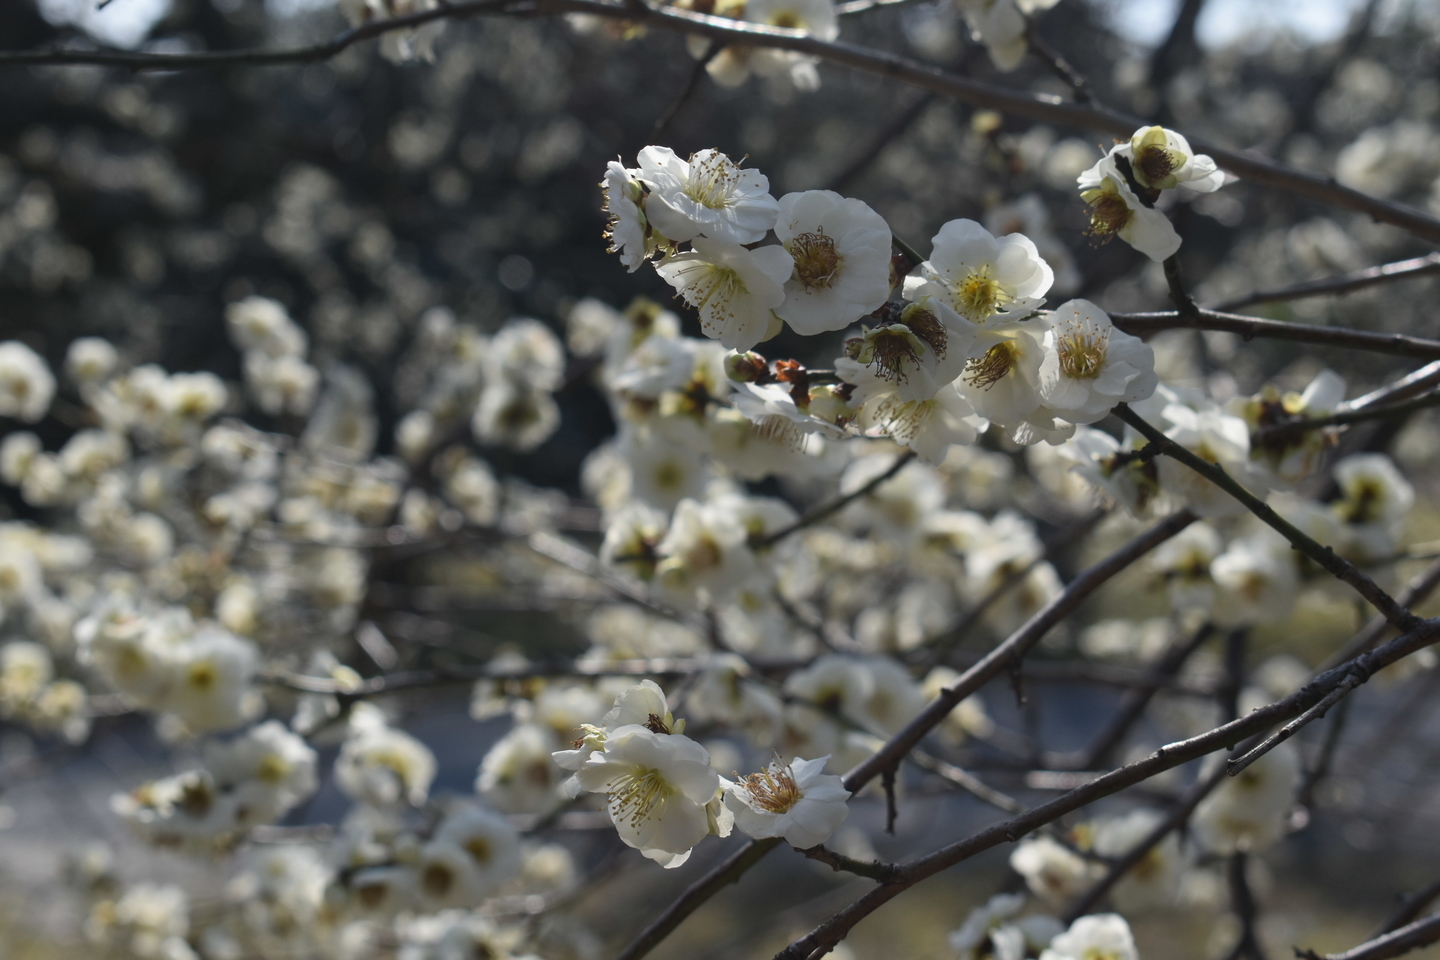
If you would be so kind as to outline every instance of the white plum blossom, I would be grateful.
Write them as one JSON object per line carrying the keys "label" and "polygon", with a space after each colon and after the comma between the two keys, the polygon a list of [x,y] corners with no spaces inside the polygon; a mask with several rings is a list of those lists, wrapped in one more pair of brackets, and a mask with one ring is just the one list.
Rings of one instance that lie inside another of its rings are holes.
{"label": "white plum blossom", "polygon": [[767,246],[751,250],[737,244],[696,238],[691,251],[670,257],[658,264],[657,271],[699,315],[704,333],[730,349],[747,350],[778,332],[780,321],[773,311],[785,301],[784,285],[794,271],[794,261],[782,246]]}
{"label": "white plum blossom", "polygon": [[[837,361],[837,368],[851,371],[845,380],[858,384],[873,377],[894,383],[892,389],[905,402],[929,400],[943,386],[954,381],[985,348],[977,349],[982,329],[959,315],[940,298],[932,295],[921,295],[900,311],[898,321],[862,328],[862,336],[847,342],[845,362]],[[853,364],[869,368],[868,375],[860,375]]]}
{"label": "white plum blossom", "polygon": [[1210,565],[1211,577],[1218,588],[1214,610],[1216,622],[1227,627],[1282,621],[1290,615],[1299,591],[1299,578],[1293,552],[1289,544],[1267,529],[1253,536],[1235,540]]}
{"label": "white plum blossom", "polygon": [[1181,239],[1164,213],[1142,202],[1126,181],[1113,156],[1107,155],[1079,176],[1078,181],[1081,197],[1090,208],[1090,225],[1088,233],[1102,243],[1116,236],[1154,261],[1160,262],[1174,255],[1181,245]]}
{"label": "white plum blossom", "polygon": [[699,591],[712,600],[726,598],[757,572],[753,554],[747,545],[748,534],[733,511],[720,504],[685,500],[677,505],[668,531],[655,550],[660,560],[655,570],[658,582],[677,596],[687,596]]}
{"label": "white plum blossom", "polygon": [[811,760],[795,759],[783,764],[776,758],[766,769],[726,785],[725,802],[735,817],[735,826],[746,835],[757,839],[780,837],[793,846],[803,849],[823,844],[845,820],[849,812],[846,803],[850,795],[839,776],[823,774],[823,770],[830,757],[826,756]]}
{"label": "white plum blossom", "polygon": [[608,811],[622,841],[668,869],[683,865],[694,846],[712,831],[712,816],[707,808],[720,794],[720,776],[710,767],[708,753],[696,742],[680,734],[663,734],[636,723],[614,729],[605,739],[604,750],[593,752],[574,776],[585,791],[606,794]]}
{"label": "white plum blossom", "polygon": [[[1284,835],[1289,814],[1301,774],[1299,757],[1292,742],[1280,744],[1236,775],[1223,780],[1220,786],[1199,804],[1192,819],[1194,832],[1201,845],[1211,851],[1224,854],[1240,851],[1258,852],[1272,845]],[[1224,762],[1221,757],[1211,762]]]}
{"label": "white plum blossom", "polygon": [[645,214],[652,226],[667,239],[676,243],[704,237],[718,244],[746,244],[758,242],[775,226],[779,204],[769,193],[769,180],[755,169],[743,169],[724,154],[712,149],[703,150],[684,161],[667,147],[647,146],[638,153],[638,170],[633,175],[651,190],[645,202]]}
{"label": "white plum blossom", "polygon": [[1017,233],[997,238],[974,220],[960,219],[947,222],[932,240],[933,247],[930,260],[920,266],[920,274],[927,282],[918,288],[917,295],[933,295],[946,302],[960,315],[973,323],[991,325],[1007,320],[1023,318],[1043,304],[1045,294],[1053,284],[1054,274],[1031,240]]}
{"label": "white plum blossom", "polygon": [[1139,128],[1128,142],[1114,147],[1111,155],[1124,157],[1129,163],[1133,177],[1142,186],[1156,191],[1178,187],[1198,193],[1210,193],[1225,184],[1225,175],[1208,155],[1194,153],[1187,140],[1181,133],[1159,126]]}
{"label": "white plum blossom", "polygon": [[0,343],[0,417],[9,417],[32,423],[39,421],[48,411],[56,389],[56,381],[44,359],[28,346],[18,341],[11,340]]}
{"label": "white plum blossom", "polygon": [[618,254],[622,263],[632,273],[644,263],[651,251],[647,240],[648,222],[640,205],[644,195],[644,186],[637,178],[638,170],[627,170],[619,161],[609,161],[604,179],[600,185],[604,192],[604,212],[609,215],[605,236],[609,243],[608,252]]}
{"label": "white plum blossom", "polygon": [[862,201],[845,198],[831,191],[811,190],[780,197],[775,233],[794,261],[793,273],[785,283],[785,301],[774,311],[798,333],[808,335],[842,329],[884,304],[890,292],[891,231],[883,218]]}
{"label": "white plum blossom", "polygon": [[1080,917],[1063,933],[1055,937],[1040,956],[1040,960],[1140,960],[1129,925],[1122,916],[1113,913]]}
{"label": "white plum blossom", "polygon": [[1158,382],[1152,349],[1140,339],[1115,328],[1108,315],[1089,301],[1073,300],[1059,306],[1049,317],[1050,329],[1045,335],[1045,357],[1040,367],[1041,399],[1056,416],[1075,423],[1093,423],[1105,417],[1118,403],[1145,400],[1152,394]]}
{"label": "white plum blossom", "polygon": [[1061,903],[1084,892],[1099,875],[1099,865],[1092,863],[1050,837],[1043,835],[1021,841],[1009,858],[1010,866],[1024,878],[1029,889],[1038,896],[1049,902]]}

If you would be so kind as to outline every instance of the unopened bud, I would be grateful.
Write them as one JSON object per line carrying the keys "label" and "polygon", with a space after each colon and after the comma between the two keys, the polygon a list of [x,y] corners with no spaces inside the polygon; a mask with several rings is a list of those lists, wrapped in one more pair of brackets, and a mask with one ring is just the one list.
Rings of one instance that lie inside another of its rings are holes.
{"label": "unopened bud", "polygon": [[724,360],[724,372],[730,380],[738,382],[763,383],[770,379],[768,364],[764,357],[753,351],[741,352],[732,352],[727,354]]}

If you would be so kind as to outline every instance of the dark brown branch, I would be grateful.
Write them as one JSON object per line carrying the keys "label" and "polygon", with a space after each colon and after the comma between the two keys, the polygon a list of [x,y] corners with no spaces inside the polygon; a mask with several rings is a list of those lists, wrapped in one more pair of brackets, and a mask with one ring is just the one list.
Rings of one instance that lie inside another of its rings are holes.
{"label": "dark brown branch", "polygon": [[685,892],[654,920],[617,956],[615,960],[638,960],[662,941],[692,913],[727,885],[735,882],[752,866],[782,842],[777,837],[763,840],[751,840],[691,885]]}
{"label": "dark brown branch", "polygon": [[1251,294],[1216,304],[1212,309],[1222,312],[1231,312],[1257,304],[1306,298],[1317,296],[1346,293],[1395,280],[1414,279],[1440,273],[1440,253],[1432,253],[1425,256],[1381,265],[1334,277],[1324,278]]}
{"label": "dark brown branch", "polygon": [[1168,835],[1182,826],[1202,800],[1227,779],[1224,764],[1218,764],[1215,769],[1191,787],[1177,806],[1134,847],[1112,865],[1106,874],[1072,905],[1062,919],[1065,924],[1071,924],[1081,916],[1091,913],[1125,874],[1142,862],[1153,848],[1159,845]]}
{"label": "dark brown branch", "polygon": [[1075,767],[1079,769],[1095,769],[1108,763],[1112,754],[1132,727],[1140,718],[1153,697],[1165,684],[1167,680],[1176,676],[1185,663],[1213,634],[1213,625],[1206,623],[1188,639],[1174,644],[1155,665],[1140,685],[1128,692],[1115,714],[1096,738],[1094,744]]}
{"label": "dark brown branch", "polygon": [[[471,0],[400,18],[375,22],[342,34],[325,44],[280,50],[245,50],[190,54],[158,54],[103,50],[13,51],[0,53],[0,66],[56,64],[86,64],[169,70],[216,66],[302,63],[326,59],[358,41],[437,19],[493,13],[536,15],[583,13],[635,22],[722,42],[790,50],[915,86],[977,106],[1051,123],[1127,137],[1145,123],[1138,118],[1096,106],[1065,102],[1057,97],[1012,90],[957,76],[910,58],[849,43],[822,41],[795,30],[748,23],[679,9],[596,0]],[[1252,153],[1230,150],[1198,138],[1190,138],[1195,150],[1211,155],[1219,166],[1256,185],[1271,187],[1366,214],[1379,222],[1391,223],[1432,242],[1440,242],[1440,220],[1419,210],[1340,185],[1333,178],[1300,171]]]}
{"label": "dark brown branch", "polygon": [[1356,423],[1408,414],[1418,410],[1440,405],[1440,391],[1392,404],[1373,405],[1351,410],[1342,410],[1326,416],[1289,421],[1263,428],[1254,435],[1258,443],[1272,443],[1297,440],[1313,430],[1336,426],[1346,426]]}
{"label": "dark brown branch", "polygon": [[1248,878],[1248,854],[1243,851],[1237,851],[1230,855],[1227,871],[1231,895],[1232,910],[1240,924],[1239,937],[1228,957],[1233,960],[1248,956],[1252,960],[1266,960],[1257,932],[1258,909]]}
{"label": "dark brown branch", "polygon": [[1193,315],[1173,311],[1111,315],[1115,325],[1127,333],[1142,337],[1164,330],[1180,328],[1232,332],[1245,339],[1262,338],[1303,342],[1323,346],[1427,359],[1440,357],[1440,341],[1399,334],[1389,334],[1335,327],[1316,326],[1226,313],[1207,309],[1198,309]]}
{"label": "dark brown branch", "polygon": [[1183,510],[1166,518],[1104,559],[1078,574],[1066,588],[1008,638],[966,671],[878,751],[846,774],[845,786],[854,793],[886,769],[892,769],[932,729],[944,720],[959,703],[1023,657],[1054,626],[1072,612],[1099,587],[1147,553],[1194,522],[1194,514]]}
{"label": "dark brown branch", "polygon": [[844,871],[883,883],[893,880],[900,870],[897,864],[876,861],[862,861],[828,850],[823,844],[799,850],[805,857],[827,864],[836,872]]}
{"label": "dark brown branch", "polygon": [[1400,605],[1372,580],[1328,547],[1319,543],[1280,516],[1276,511],[1235,480],[1219,465],[1210,463],[1172,440],[1122,403],[1113,411],[1121,420],[1133,427],[1162,453],[1184,464],[1234,497],[1252,513],[1283,536],[1290,544],[1340,580],[1350,585],[1393,624],[1402,629],[1411,629],[1419,622],[1418,618]]}
{"label": "dark brown branch", "polygon": [[1305,711],[1357,670],[1370,674],[1440,640],[1440,620],[1431,620],[1382,646],[1320,676],[1294,694],[1198,736],[1163,746],[1151,755],[1103,775],[1017,817],[990,826],[966,838],[902,866],[900,878],[869,891],[778,954],[776,960],[818,960],[864,918],[914,884],[1002,843],[1014,842],[1029,833],[1073,811],[1172,768],[1236,744]]}
{"label": "dark brown branch", "polygon": [[1372,934],[1371,940],[1383,935],[1399,929],[1413,922],[1429,904],[1440,897],[1440,877],[1415,893],[1402,899],[1402,903]]}
{"label": "dark brown branch", "polygon": [[897,457],[894,463],[888,469],[853,492],[840,496],[807,512],[793,523],[758,539],[751,547],[762,548],[771,546],[800,530],[811,526],[829,517],[843,509],[851,503],[869,494],[901,471],[916,455],[912,452],[907,452]]}
{"label": "dark brown branch", "polygon": [[1440,941],[1440,913],[1436,913],[1392,932],[1359,945],[1343,953],[1323,955],[1307,950],[1296,950],[1296,956],[1308,960],[1386,960],[1428,945]]}
{"label": "dark brown branch", "polygon": [[899,113],[827,184],[827,189],[839,192],[845,190],[849,184],[876,160],[886,147],[903,135],[935,99],[934,94],[924,94]]}
{"label": "dark brown branch", "polygon": [[711,40],[703,53],[693,66],[686,83],[672,103],[654,125],[652,135],[657,136],[668,127],[695,92],[709,65],[724,48],[719,42]]}

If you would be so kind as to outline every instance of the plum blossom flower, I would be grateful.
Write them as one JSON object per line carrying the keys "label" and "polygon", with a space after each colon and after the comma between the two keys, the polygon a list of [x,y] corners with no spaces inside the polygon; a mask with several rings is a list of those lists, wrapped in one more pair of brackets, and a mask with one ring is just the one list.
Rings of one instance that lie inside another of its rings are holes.
{"label": "plum blossom flower", "polygon": [[812,190],[781,196],[775,233],[794,261],[793,273],[785,283],[785,301],[774,311],[801,335],[812,335],[845,327],[884,304],[889,294],[891,234],[885,220],[865,203],[825,190]]}
{"label": "plum blossom flower", "polygon": [[855,424],[868,436],[885,436],[914,451],[924,461],[937,465],[944,460],[951,446],[973,444],[988,425],[953,382],[937,388],[926,400],[907,400],[895,384],[875,375],[874,371],[844,357],[836,361],[837,370],[846,381],[857,385],[850,402],[859,409]]}
{"label": "plum blossom flower", "polygon": [[668,869],[680,866],[688,859],[691,849],[713,830],[708,806],[720,793],[720,777],[709,765],[709,755],[701,745],[683,735],[658,733],[637,723],[616,728],[606,739],[604,751],[595,751],[575,775],[583,790],[607,794],[607,809],[622,841]]}
{"label": "plum blossom flower", "polygon": [[976,221],[960,219],[947,222],[934,238],[931,259],[920,267],[921,276],[928,281],[918,288],[918,295],[931,294],[943,300],[965,319],[980,324],[1023,318],[1040,306],[1054,279],[1054,273],[1029,238],[1017,233],[997,238]]}
{"label": "plum blossom flower", "polygon": [[31,423],[41,420],[48,410],[56,388],[56,382],[44,359],[32,349],[19,341],[0,342],[0,416],[16,418]]}
{"label": "plum blossom flower", "polygon": [[722,244],[746,244],[758,242],[775,226],[779,204],[768,192],[769,180],[755,169],[742,169],[724,154],[712,149],[702,150],[684,161],[667,147],[647,146],[638,155],[639,168],[636,177],[651,190],[644,211],[652,226],[670,241],[683,242],[702,236]]}
{"label": "plum blossom flower", "polygon": [[1082,200],[1089,206],[1091,220],[1088,234],[1098,242],[1103,243],[1116,236],[1158,263],[1177,253],[1182,241],[1164,213],[1142,202],[1130,187],[1112,155],[1107,155],[1079,176],[1078,183]]}
{"label": "plum blossom flower", "polygon": [[830,758],[826,756],[812,760],[795,759],[785,764],[777,758],[764,770],[726,785],[725,804],[734,814],[736,827],[752,838],[780,837],[793,846],[803,849],[823,844],[847,817],[849,792],[845,788],[841,777],[822,773]]}
{"label": "plum blossom flower", "polygon": [[1043,899],[1059,902],[1082,893],[1096,877],[1096,866],[1050,837],[1044,835],[1022,841],[1012,853],[1009,859],[1011,867],[1024,877],[1030,890]]}
{"label": "plum blossom flower", "polygon": [[[1197,807],[1192,822],[1197,840],[1208,850],[1226,854],[1241,850],[1257,852],[1275,843],[1285,832],[1286,821],[1300,777],[1300,761],[1292,743],[1282,743],[1232,778],[1228,778]],[[1218,756],[1214,762],[1223,762]]]}
{"label": "plum blossom flower", "polygon": [[1104,311],[1089,301],[1073,300],[1060,306],[1049,316],[1050,328],[1043,339],[1046,352],[1040,368],[1041,399],[1057,416],[1075,423],[1092,423],[1104,418],[1118,403],[1139,401],[1150,397],[1158,383],[1152,349],[1140,339],[1117,329]]}
{"label": "plum blossom flower", "polygon": [[783,246],[768,246],[750,250],[738,244],[695,238],[692,251],[669,257],[656,266],[657,271],[699,315],[703,332],[729,349],[747,350],[779,331],[780,321],[772,311],[786,300],[784,284],[794,271],[794,262]]}
{"label": "plum blossom flower", "polygon": [[1063,933],[1055,937],[1040,956],[1040,960],[1140,960],[1128,923],[1122,917],[1113,913],[1080,917]]}
{"label": "plum blossom flower", "polygon": [[644,195],[644,186],[636,176],[639,171],[626,169],[619,161],[609,161],[604,179],[600,184],[604,193],[603,211],[610,216],[604,235],[609,242],[607,252],[618,254],[622,263],[632,273],[644,262],[651,251],[647,239],[649,225],[641,205]]}
{"label": "plum blossom flower", "polygon": [[1133,178],[1142,186],[1156,191],[1180,187],[1199,193],[1213,192],[1224,185],[1225,175],[1208,155],[1195,154],[1184,135],[1160,126],[1138,128],[1128,142],[1112,148],[1112,155],[1124,157],[1129,162]]}
{"label": "plum blossom flower", "polygon": [[847,362],[842,365],[853,373],[846,380],[859,384],[856,373],[862,366],[870,368],[858,376],[892,382],[891,390],[904,402],[927,401],[944,385],[953,382],[983,350],[976,351],[979,327],[959,315],[937,296],[923,295],[900,311],[898,321],[862,328],[862,336],[846,342]]}

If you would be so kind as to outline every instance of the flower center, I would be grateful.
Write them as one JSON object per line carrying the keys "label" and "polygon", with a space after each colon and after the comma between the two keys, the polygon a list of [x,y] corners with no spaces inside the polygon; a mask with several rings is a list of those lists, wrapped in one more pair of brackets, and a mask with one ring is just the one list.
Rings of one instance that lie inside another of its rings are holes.
{"label": "flower center", "polygon": [[692,200],[710,209],[722,209],[728,205],[739,178],[740,168],[722,154],[713,154],[698,162],[693,155],[690,159],[690,168],[688,180],[683,190],[684,194]]}
{"label": "flower center", "polygon": [[1082,198],[1090,207],[1091,223],[1086,233],[1103,243],[1126,227],[1134,213],[1107,177],[1104,187],[1082,192]]}
{"label": "flower center", "polygon": [[903,321],[912,332],[932,348],[938,357],[945,358],[948,341],[948,333],[943,323],[930,311],[919,308],[911,308],[904,313]]}
{"label": "flower center", "polygon": [[802,798],[802,794],[795,781],[789,764],[782,767],[772,763],[770,769],[744,777],[742,781],[754,805],[773,814],[782,814],[789,811]]}
{"label": "flower center", "polygon": [[617,821],[626,820],[633,826],[637,826],[649,817],[653,809],[667,799],[673,791],[661,772],[651,768],[637,768],[618,780],[608,795],[612,817]]}
{"label": "flower center", "polygon": [[1171,175],[1178,165],[1176,156],[1164,147],[1152,144],[1144,147],[1134,155],[1133,168],[1147,185],[1154,186]]}
{"label": "flower center", "polygon": [[844,259],[838,253],[834,239],[825,234],[822,226],[815,232],[797,234],[786,248],[795,262],[794,275],[804,286],[807,293],[833,286]]}
{"label": "flower center", "polygon": [[769,20],[770,25],[783,28],[798,29],[804,26],[803,21],[797,12],[792,10],[784,10],[772,15]]}
{"label": "flower center", "polygon": [[998,343],[987,350],[985,354],[968,362],[964,376],[965,381],[976,388],[988,390],[1006,376],[1013,369],[1018,353],[1018,349],[1013,341],[1006,340]]}
{"label": "flower center", "polygon": [[862,364],[878,366],[882,379],[902,381],[907,380],[906,365],[918,362],[918,358],[927,348],[906,324],[891,324],[867,330],[863,338],[856,338],[847,342],[847,354]]}
{"label": "flower center", "polygon": [[1098,378],[1105,365],[1110,335],[1108,329],[1102,333],[1071,323],[1067,331],[1056,336],[1060,369],[1064,375],[1072,379],[1086,380]]}
{"label": "flower center", "polygon": [[969,319],[977,321],[988,318],[1013,301],[1014,297],[1006,291],[998,280],[990,276],[990,266],[987,265],[973,272],[959,284],[956,291],[955,300],[958,310]]}

